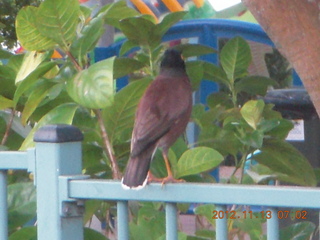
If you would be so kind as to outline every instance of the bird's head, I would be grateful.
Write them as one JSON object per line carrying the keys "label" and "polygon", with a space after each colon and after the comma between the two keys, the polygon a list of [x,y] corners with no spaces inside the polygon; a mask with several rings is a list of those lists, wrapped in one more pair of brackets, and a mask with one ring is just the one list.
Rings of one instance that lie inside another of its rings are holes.
{"label": "bird's head", "polygon": [[174,68],[181,69],[185,70],[185,63],[183,59],[182,60],[182,56],[181,52],[175,49],[167,49],[164,54],[163,58],[160,65],[161,68]]}

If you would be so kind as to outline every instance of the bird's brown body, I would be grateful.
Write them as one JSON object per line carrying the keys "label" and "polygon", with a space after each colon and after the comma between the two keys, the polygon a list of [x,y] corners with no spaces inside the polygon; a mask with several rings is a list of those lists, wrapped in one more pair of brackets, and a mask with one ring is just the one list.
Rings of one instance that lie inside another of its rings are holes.
{"label": "bird's brown body", "polygon": [[179,61],[182,61],[183,65],[174,66],[163,64],[160,69],[160,73],[149,86],[140,101],[136,112],[134,128],[131,143],[131,153],[124,177],[122,181],[123,185],[130,188],[137,188],[142,187],[146,184],[152,156],[157,148],[161,148],[165,157],[169,148],[185,130],[190,118],[192,107],[192,89],[187,75],[184,68],[184,63],[179,54]]}

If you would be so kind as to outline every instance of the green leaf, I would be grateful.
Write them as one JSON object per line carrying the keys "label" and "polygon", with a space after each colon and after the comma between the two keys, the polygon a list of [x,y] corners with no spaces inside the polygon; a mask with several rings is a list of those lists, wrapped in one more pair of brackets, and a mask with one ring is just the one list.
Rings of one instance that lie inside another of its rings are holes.
{"label": "green leaf", "polygon": [[29,226],[31,227],[24,227],[22,228],[10,235],[9,240],[37,240],[37,227],[33,226]]}
{"label": "green leaf", "polygon": [[251,100],[247,102],[246,102],[241,109],[240,112],[245,121],[254,129],[256,130],[257,128],[257,126],[261,120],[265,104],[263,101],[264,100]]}
{"label": "green leaf", "polygon": [[[144,46],[149,45],[156,40],[151,38],[154,29],[156,25],[152,22],[148,20],[143,16],[138,16],[140,17],[136,17],[126,18],[120,21],[120,28],[127,38],[132,42]],[[155,41],[160,42],[160,38]]]}
{"label": "green leaf", "polygon": [[14,106],[14,102],[11,100],[0,95],[0,110],[3,110],[7,108],[13,108]]}
{"label": "green leaf", "polygon": [[88,224],[87,223],[93,216],[96,211],[100,208],[102,200],[97,200],[93,199],[95,200],[87,200],[85,203],[85,213],[83,218],[84,220],[84,224]]}
{"label": "green leaf", "polygon": [[56,66],[56,63],[54,62],[43,62],[32,72],[22,81],[20,83],[15,93],[14,98],[13,100],[15,104],[17,104],[19,99],[24,92],[25,92],[34,86],[34,83],[39,80],[40,76],[41,77],[47,72],[51,69]]}
{"label": "green leaf", "polygon": [[106,237],[101,233],[93,229],[89,228],[84,228],[84,240],[108,240],[108,238]]}
{"label": "green leaf", "polygon": [[78,23],[78,19],[80,12],[79,0],[71,0],[67,1],[63,0],[47,0],[42,2],[38,10],[36,26],[40,33],[45,36],[52,40],[65,50],[69,48],[69,46],[76,35],[76,31]]}
{"label": "green leaf", "polygon": [[137,16],[141,14],[134,9],[130,7],[128,7],[126,1],[119,1],[114,3],[103,6],[100,10],[97,15],[98,17],[103,16],[104,18],[105,23],[113,26],[119,28],[119,24],[120,20],[125,18]]}
{"label": "green leaf", "polygon": [[13,57],[13,53],[10,52],[2,49],[0,49],[0,59],[9,59],[12,55]]}
{"label": "green leaf", "polygon": [[214,168],[218,166],[224,159],[224,158],[220,153],[215,150],[211,148],[205,147],[196,147],[185,152],[181,157],[178,162],[176,172],[176,178],[181,178],[181,177],[200,173]]}
{"label": "green leaf", "polygon": [[150,79],[141,80],[135,81],[131,83],[116,93],[113,105],[110,106],[102,110],[103,117],[110,141],[114,144],[118,142],[128,141],[131,137],[132,130],[133,126],[136,107],[142,95],[147,87],[151,83]]}
{"label": "green leaf", "polygon": [[47,58],[48,53],[44,52],[45,53],[40,53],[33,51],[29,52],[27,52],[24,57],[23,60],[22,64],[16,76],[15,83],[17,84],[22,81],[31,73],[35,70],[36,70],[39,65]]}
{"label": "green leaf", "polygon": [[136,224],[132,221],[130,224],[130,234],[132,238],[136,240],[141,239],[141,233],[143,233],[143,238],[146,239],[156,239],[160,237],[164,234],[165,234],[165,213],[162,211],[155,210],[153,206],[148,205],[144,205],[139,211],[138,213],[138,217],[137,224]]}
{"label": "green leaf", "polygon": [[128,40],[126,41],[122,44],[119,54],[121,56],[122,56],[130,50],[135,47],[138,47],[138,44],[134,42]]}
{"label": "green leaf", "polygon": [[224,92],[215,92],[211,94],[207,97],[207,103],[210,108],[215,108],[220,105],[225,107],[225,108],[229,109],[233,107],[233,104],[231,98],[229,94]]}
{"label": "green leaf", "polygon": [[237,93],[244,92],[254,95],[259,95],[263,96],[265,95],[267,91],[269,86],[273,86],[277,85],[277,82],[270,78],[261,76],[249,76],[239,80],[239,81],[235,83],[235,88],[237,92]]}
{"label": "green leaf", "polygon": [[68,81],[67,85],[67,89],[68,93],[73,100],[83,106],[94,109],[104,108],[111,105],[113,101],[114,93],[114,88],[113,71],[114,57],[98,62],[92,65],[87,69],[83,70],[74,76],[74,78]]}
{"label": "green leaf", "polygon": [[204,79],[212,81],[223,84],[227,86],[229,86],[229,84],[227,76],[223,69],[211,63],[207,62],[203,62],[204,74]]}
{"label": "green leaf", "polygon": [[226,73],[228,78],[231,83],[233,83],[235,79],[243,75],[244,72],[246,72],[248,67],[251,62],[251,52],[250,48],[248,44],[243,38],[239,37],[235,37],[227,42],[221,51],[220,56],[220,61],[221,65]]}
{"label": "green leaf", "polygon": [[203,216],[206,218],[209,223],[211,223],[212,226],[215,226],[215,220],[211,217],[213,217],[213,212],[216,208],[215,209],[215,205],[209,204],[204,204],[206,205],[201,205],[196,207],[194,210],[194,212],[196,215]]}
{"label": "green leaf", "polygon": [[49,83],[45,82],[45,83],[41,85],[34,89],[34,91],[30,94],[26,103],[25,104],[21,117],[21,122],[24,126],[31,115],[35,110],[41,102],[47,95],[49,91],[49,89],[52,85],[52,83]]}
{"label": "green leaf", "polygon": [[154,30],[154,34],[161,39],[164,35],[172,26],[183,18],[187,13],[186,11],[179,11],[177,12],[173,12],[166,15],[159,24],[157,24]]}
{"label": "green leaf", "polygon": [[186,64],[186,71],[191,83],[192,87],[193,90],[198,89],[203,78],[204,73],[202,61],[187,61]]}
{"label": "green leaf", "polygon": [[255,154],[252,158],[262,164],[268,167],[278,176],[279,180],[296,184],[308,186],[316,186],[316,178],[313,169],[308,161],[299,151],[286,141],[275,139],[264,139],[264,143],[259,153]]}
{"label": "green leaf", "polygon": [[175,49],[181,51],[184,58],[200,56],[208,54],[217,53],[217,51],[211,47],[199,44],[191,44],[185,43],[187,44],[180,44],[175,47]]}
{"label": "green leaf", "polygon": [[20,150],[25,150],[30,147],[34,146],[33,139],[33,137],[36,131],[41,127],[50,124],[72,124],[73,119],[76,109],[77,111],[78,105],[74,103],[66,103],[56,107],[42,117],[35,127],[32,130],[24,141],[21,147],[20,146]]}
{"label": "green leaf", "polygon": [[145,66],[144,63],[141,62],[135,59],[129,58],[120,57],[115,59],[113,71],[113,77],[115,78],[119,78],[128,75],[128,74],[140,69]]}
{"label": "green leaf", "polygon": [[79,38],[74,41],[73,42],[70,49],[72,55],[79,59],[79,60],[83,58],[84,55],[93,50],[105,30],[103,27],[103,20],[99,18],[93,18],[83,29]]}
{"label": "green leaf", "polygon": [[280,239],[300,240],[302,240],[311,239],[316,229],[316,227],[314,223],[307,221],[303,221],[305,222],[299,222],[291,225],[285,228],[280,230]]}
{"label": "green leaf", "polygon": [[[31,130],[31,127],[28,125],[24,126],[21,124],[21,120],[20,117],[16,116],[15,116],[12,123],[11,129],[24,138],[27,137],[27,136]],[[0,111],[0,117],[1,117],[6,121],[7,125],[11,118],[12,117],[10,112],[6,111]]]}
{"label": "green leaf", "polygon": [[33,51],[36,50],[42,50],[49,49],[53,48],[56,44],[56,42],[49,38],[44,34],[41,33],[37,27],[38,18],[37,20],[39,9],[32,6],[28,6],[21,9],[18,14],[16,18],[16,28],[17,36],[22,46],[27,50]]}
{"label": "green leaf", "polygon": [[36,216],[36,191],[33,183],[29,182],[30,183],[18,183],[12,184],[8,186],[8,216],[9,232],[17,228],[22,226],[32,219]]}

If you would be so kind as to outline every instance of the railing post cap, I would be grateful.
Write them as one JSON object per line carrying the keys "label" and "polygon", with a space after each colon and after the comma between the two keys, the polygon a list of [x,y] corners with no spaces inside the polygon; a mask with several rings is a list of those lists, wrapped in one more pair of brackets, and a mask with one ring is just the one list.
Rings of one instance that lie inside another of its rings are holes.
{"label": "railing post cap", "polygon": [[63,124],[59,124],[55,125],[45,125],[47,126],[42,127],[35,133],[34,137],[34,141],[37,142],[60,143],[67,142],[75,142],[82,141],[83,139],[83,135],[80,130],[76,127],[71,125]]}

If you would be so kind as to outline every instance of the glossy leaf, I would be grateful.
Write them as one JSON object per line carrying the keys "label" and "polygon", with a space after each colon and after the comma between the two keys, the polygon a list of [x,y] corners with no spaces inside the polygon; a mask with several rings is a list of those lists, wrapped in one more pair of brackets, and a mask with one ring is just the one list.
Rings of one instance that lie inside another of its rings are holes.
{"label": "glossy leaf", "polygon": [[20,146],[20,150],[26,150],[26,149],[34,146],[33,141],[33,137],[36,131],[41,127],[45,125],[52,124],[70,124],[72,123],[75,112],[78,107],[78,105],[73,103],[67,103],[60,105],[53,109],[41,118],[39,122],[37,124],[32,130],[24,141],[21,147]]}
{"label": "glossy leaf", "polygon": [[33,51],[29,52],[27,52],[24,57],[23,60],[22,64],[16,76],[15,83],[17,84],[23,80],[31,73],[36,70],[37,67],[46,59],[48,54],[46,53],[40,53]]}
{"label": "glossy leaf", "polygon": [[307,159],[295,148],[290,144],[282,140],[272,139],[265,139],[262,147],[260,152],[256,154],[253,158],[260,163],[268,167],[278,175],[280,180],[296,184],[310,186],[316,186],[316,178],[313,169]]}
{"label": "glossy leaf", "polygon": [[224,160],[224,158],[220,153],[215,150],[211,148],[205,147],[199,147],[188,150],[184,153],[179,160],[176,169],[176,178],[182,178],[180,177],[196,174],[198,174],[202,172],[207,171],[216,167]]}
{"label": "glossy leaf", "polygon": [[43,62],[32,72],[24,79],[20,83],[16,91],[13,99],[15,104],[17,104],[19,99],[24,92],[25,92],[34,86],[34,83],[47,72],[51,69],[56,66],[56,63],[52,62]]}
{"label": "glossy leaf", "polygon": [[52,86],[52,83],[45,83],[34,89],[34,90],[29,96],[27,101],[25,104],[21,117],[21,122],[24,126],[31,115],[35,110],[41,102],[47,95],[49,91],[50,86]]}
{"label": "glossy leaf", "polygon": [[99,18],[93,18],[83,29],[79,38],[74,41],[73,42],[70,50],[73,55],[74,56],[78,58],[76,59],[82,59],[84,55],[93,50],[101,36],[104,32],[105,30],[103,27],[103,20]]}
{"label": "glossy leaf", "polygon": [[154,30],[154,34],[160,38],[160,40],[163,36],[170,28],[172,26],[183,18],[183,17],[188,13],[183,11],[179,11],[177,12],[173,12],[166,15],[159,24],[157,24]]}
{"label": "glossy leaf", "polygon": [[38,18],[37,18],[39,10],[38,8],[32,6],[28,6],[21,9],[18,14],[16,20],[16,28],[17,36],[21,44],[25,49],[30,51],[39,50],[52,49],[57,43],[51,39],[41,32],[39,30],[37,26]]}
{"label": "glossy leaf", "polygon": [[244,92],[254,95],[259,95],[263,96],[267,93],[268,87],[277,85],[277,83],[272,79],[267,77],[257,76],[249,76],[239,80],[239,81],[235,83],[235,88],[237,92],[237,93]]}
{"label": "glossy leaf", "polygon": [[127,75],[134,72],[135,71],[140,69],[145,66],[144,63],[132,58],[124,58],[120,57],[115,59],[113,71],[113,77],[115,78],[119,78]]}
{"label": "glossy leaf", "polygon": [[216,208],[215,209],[215,205],[209,204],[206,204],[198,206],[194,209],[194,212],[196,215],[203,216],[206,218],[209,223],[211,223],[212,226],[215,226],[215,220],[213,218],[213,212]]}
{"label": "glossy leaf", "polygon": [[199,44],[190,44],[186,43],[188,44],[181,44],[176,46],[175,49],[179,50],[181,51],[184,58],[200,56],[208,54],[217,53],[217,51],[211,47]]}
{"label": "glossy leaf", "polygon": [[89,228],[84,228],[84,240],[90,240],[94,239],[95,240],[108,240],[108,238],[101,233],[93,229]]}
{"label": "glossy leaf", "polygon": [[52,40],[65,50],[68,49],[70,44],[76,35],[76,31],[78,23],[78,19],[80,11],[79,0],[71,0],[67,1],[63,0],[46,0],[40,4],[37,15],[37,19],[36,24],[37,28],[41,34]]}
{"label": "glossy leaf", "polygon": [[12,56],[14,55],[10,52],[2,49],[0,49],[0,59],[8,59]]}
{"label": "glossy leaf", "polygon": [[315,224],[313,222],[305,221],[303,222],[301,222],[295,223],[285,228],[280,230],[280,239],[300,240],[302,240],[311,239],[313,235],[316,228]]}
{"label": "glossy leaf", "polygon": [[142,95],[147,87],[150,83],[150,79],[146,79],[133,82],[128,85],[119,91],[115,96],[114,103],[110,106],[106,108],[102,111],[104,122],[108,132],[110,141],[114,144],[120,142],[130,140],[133,126],[136,107]]}
{"label": "glossy leaf", "polygon": [[151,39],[152,33],[155,27],[155,24],[142,16],[138,17],[133,17],[124,19],[120,21],[120,27],[122,31],[125,35],[130,41],[143,46],[151,44]]}
{"label": "glossy leaf", "polygon": [[251,62],[251,52],[250,48],[248,44],[243,38],[239,37],[235,37],[228,41],[221,51],[220,56],[220,61],[221,65],[226,73],[228,78],[231,83],[233,83],[235,79],[243,75],[244,72],[246,72]]}
{"label": "glossy leaf", "polygon": [[8,186],[8,212],[9,230],[11,231],[25,224],[36,216],[36,191],[33,183],[29,182],[30,183],[18,183],[12,184]]}
{"label": "glossy leaf", "polygon": [[103,6],[100,10],[97,15],[98,17],[103,16],[105,23],[106,23],[115,27],[119,28],[119,22],[121,19],[138,16],[141,13],[137,12],[134,8],[128,7],[126,2],[124,1],[119,1],[114,3]]}
{"label": "glossy leaf", "polygon": [[186,71],[191,83],[192,87],[193,91],[194,90],[198,89],[203,78],[204,73],[203,70],[203,66],[201,61],[187,61],[185,65],[186,65]]}
{"label": "glossy leaf", "polygon": [[229,86],[229,82],[226,74],[223,69],[211,63],[207,62],[203,62],[204,74],[204,79],[212,81],[223,84],[227,86]]}
{"label": "glossy leaf", "polygon": [[120,50],[119,55],[122,56],[132,49],[132,48],[137,47],[138,47],[138,44],[135,42],[133,42],[128,40],[126,41],[121,45],[121,49]]}
{"label": "glossy leaf", "polygon": [[207,97],[207,103],[210,108],[214,108],[220,105],[225,107],[228,109],[233,107],[233,104],[231,98],[229,94],[224,92],[215,92],[211,94]]}
{"label": "glossy leaf", "polygon": [[241,109],[240,112],[245,121],[254,129],[256,130],[257,128],[257,126],[261,120],[265,104],[264,104],[263,100],[251,100],[247,102],[246,102]]}
{"label": "glossy leaf", "polygon": [[9,236],[9,240],[37,240],[37,227],[33,226],[29,227],[24,227],[15,232]]}
{"label": "glossy leaf", "polygon": [[114,61],[114,57],[96,63],[92,65],[87,69],[83,70],[75,75],[73,79],[68,81],[67,88],[68,93],[72,99],[81,105],[90,108],[95,109],[104,108],[111,105],[113,101],[114,94],[113,65]]}
{"label": "glossy leaf", "polygon": [[13,108],[14,106],[14,102],[11,100],[0,95],[0,110],[3,110],[7,108]]}

